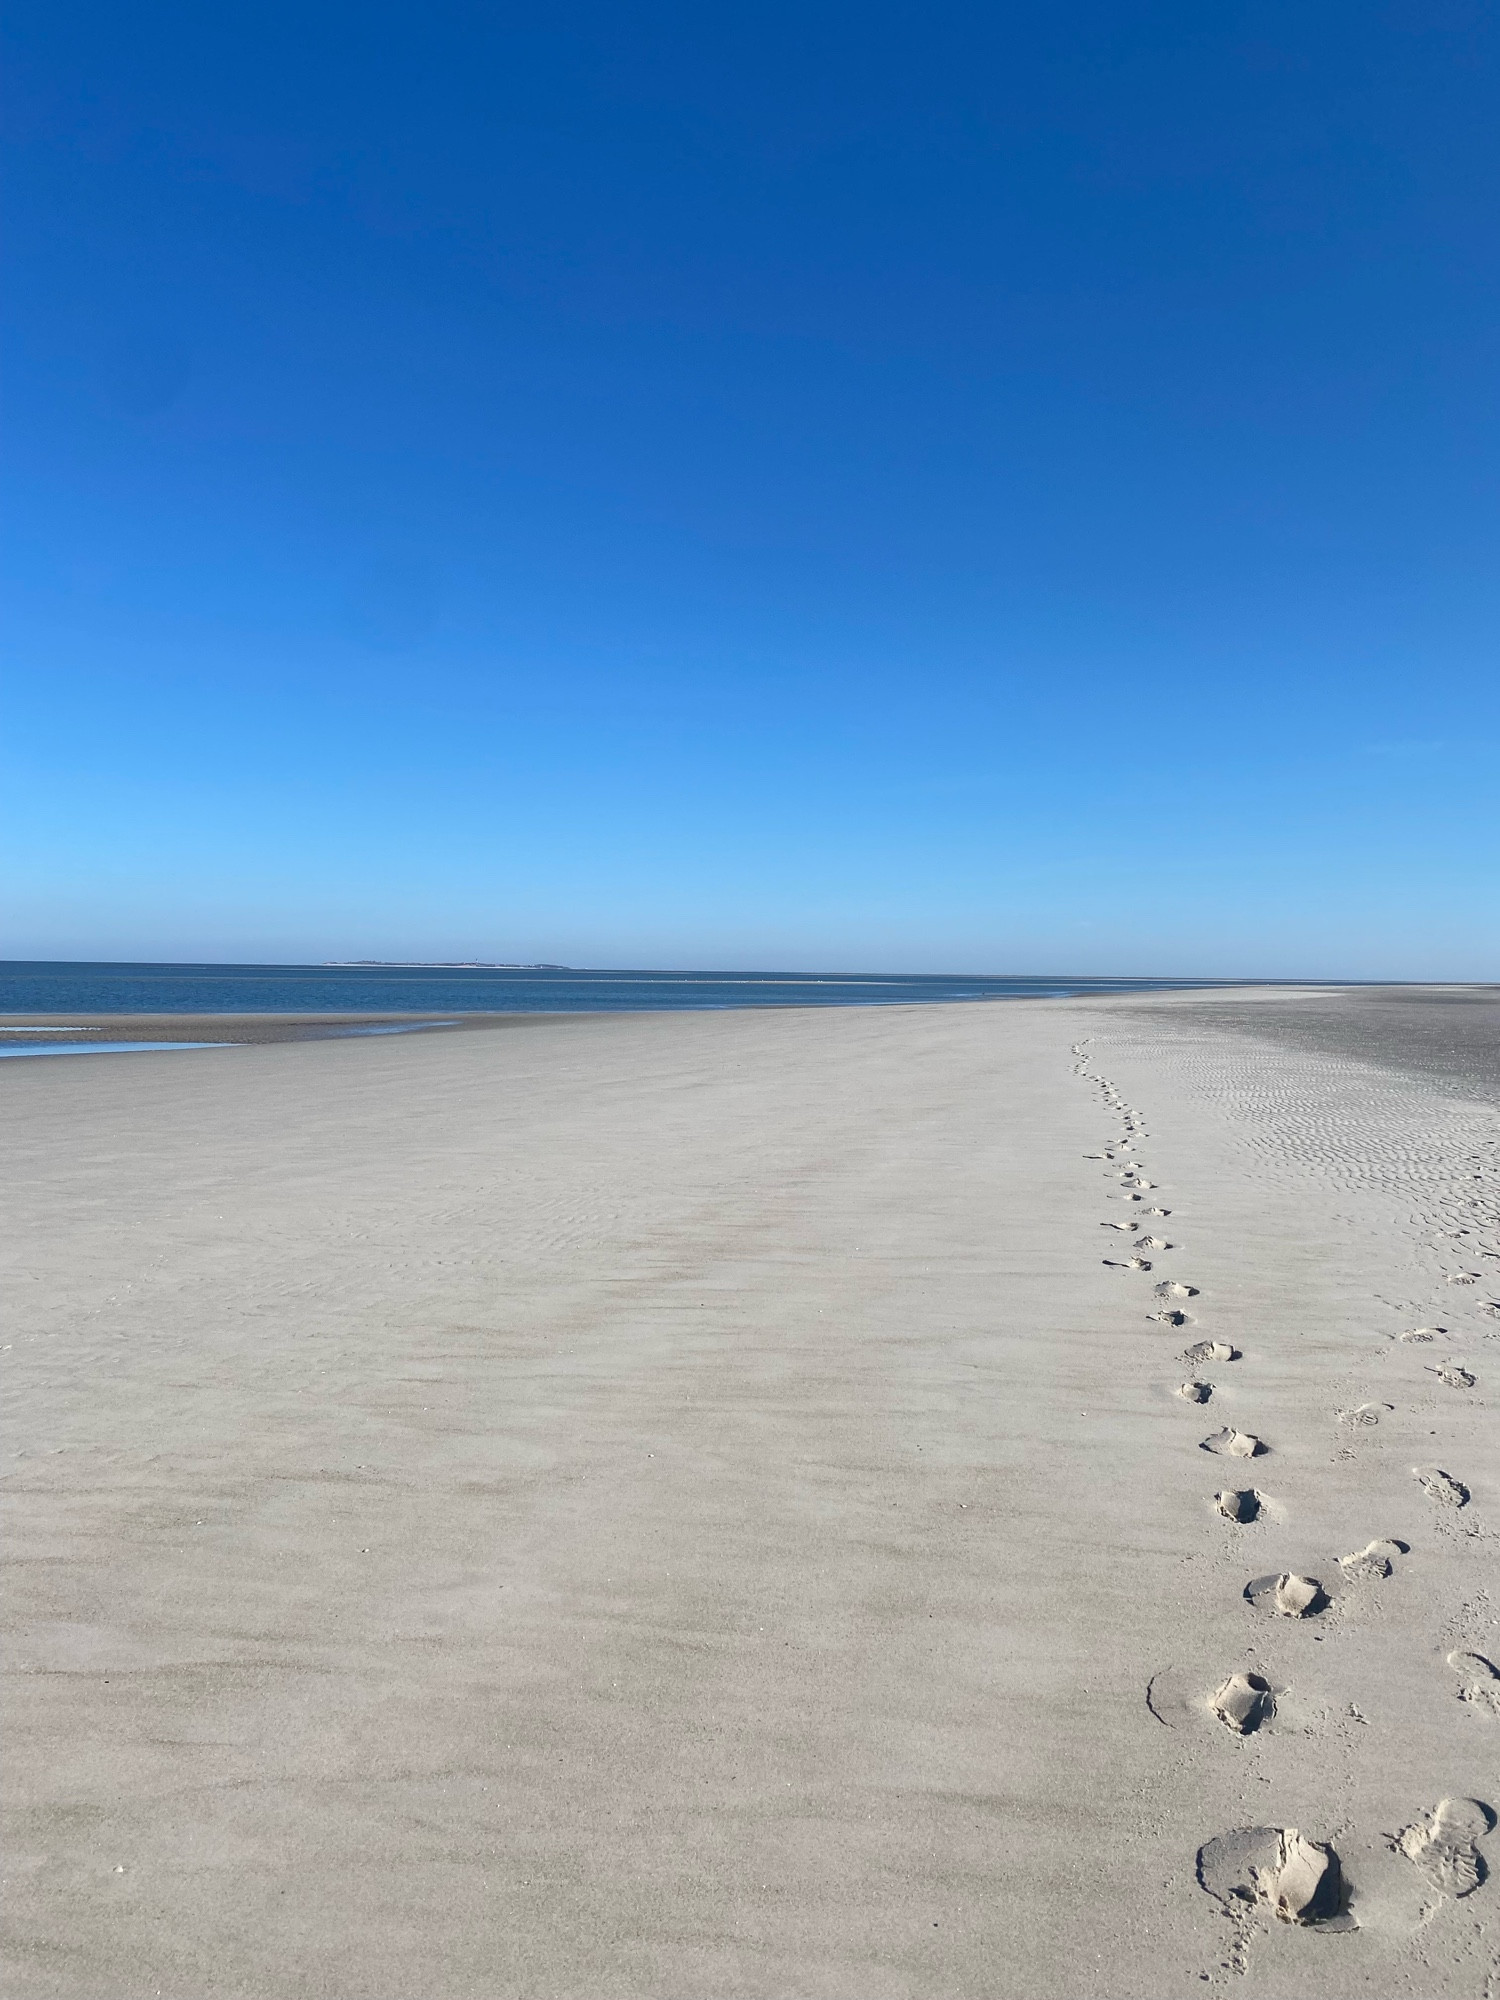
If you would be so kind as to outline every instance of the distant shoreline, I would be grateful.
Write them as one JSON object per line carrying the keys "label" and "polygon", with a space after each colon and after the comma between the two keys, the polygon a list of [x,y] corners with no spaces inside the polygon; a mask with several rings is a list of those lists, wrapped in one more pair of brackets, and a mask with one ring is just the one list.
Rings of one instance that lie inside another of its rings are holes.
{"label": "distant shoreline", "polygon": [[517,962],[465,961],[401,961],[356,960],[352,961],[320,961],[322,969],[347,969],[362,968],[385,969],[468,970],[524,972],[566,972],[579,970],[570,966],[545,962],[523,963]]}

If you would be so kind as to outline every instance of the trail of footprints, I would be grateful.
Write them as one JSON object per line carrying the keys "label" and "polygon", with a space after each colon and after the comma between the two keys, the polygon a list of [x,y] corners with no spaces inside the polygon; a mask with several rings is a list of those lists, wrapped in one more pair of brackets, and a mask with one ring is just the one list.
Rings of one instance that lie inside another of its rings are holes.
{"label": "trail of footprints", "polygon": [[[1330,1844],[1309,1838],[1296,1828],[1240,1828],[1208,1841],[1197,1851],[1196,1874],[1200,1886],[1239,1919],[1261,1910],[1286,1923],[1336,1931],[1358,1928],[1338,1856]],[[1151,1198],[1158,1192],[1138,1155],[1146,1134],[1141,1114],[1126,1102],[1112,1082],[1091,1070],[1085,1039],[1073,1045],[1074,1072],[1091,1083],[1120,1122],[1120,1137],[1088,1159],[1102,1161],[1117,1195],[1137,1213],[1101,1224],[1116,1237],[1130,1236],[1124,1255],[1104,1257],[1106,1267],[1127,1272],[1151,1273],[1155,1260],[1140,1253],[1168,1252],[1176,1246],[1153,1233],[1148,1218],[1167,1218],[1171,1211]],[[1466,1897],[1487,1878],[1479,1843],[1497,1822],[1491,1807],[1473,1798],[1446,1798],[1396,1834],[1392,1846],[1411,1861],[1430,1890],[1440,1897]],[[1249,1737],[1274,1720],[1277,1693],[1263,1675],[1241,1670],[1202,1697],[1210,1714],[1233,1736]],[[1315,1619],[1331,1603],[1321,1579],[1284,1572],[1251,1579],[1244,1587],[1244,1600],[1263,1616],[1293,1620]],[[1461,1700],[1500,1720],[1500,1667],[1479,1653],[1457,1650],[1447,1656]],[[1176,1396],[1191,1406],[1210,1403],[1215,1383],[1197,1371],[1242,1360],[1241,1350],[1226,1341],[1204,1337],[1190,1344],[1180,1357],[1192,1372],[1177,1387]],[[1409,1545],[1394,1539],[1377,1539],[1337,1561],[1342,1580],[1363,1584],[1389,1577]],[[1171,1277],[1153,1283],[1151,1320],[1176,1329],[1193,1323],[1185,1302],[1198,1297],[1198,1288]],[[1461,1510],[1471,1500],[1467,1485],[1442,1466],[1422,1465],[1411,1470],[1430,1503],[1442,1510]],[[1202,1438],[1197,1449],[1220,1458],[1253,1461],[1272,1449],[1260,1436],[1225,1425]],[[1241,1526],[1263,1518],[1267,1498],[1258,1488],[1227,1486],[1211,1496],[1218,1515]],[[1335,1413],[1342,1424],[1357,1429],[1377,1424],[1391,1404],[1369,1403]],[[1447,1361],[1426,1366],[1445,1386],[1472,1389],[1477,1379],[1465,1366]],[[1445,1330],[1423,1326],[1399,1337],[1406,1342],[1425,1346]],[[1459,1271],[1447,1281],[1460,1286],[1482,1281],[1479,1273]],[[1243,1970],[1243,1936],[1236,1965]]]}

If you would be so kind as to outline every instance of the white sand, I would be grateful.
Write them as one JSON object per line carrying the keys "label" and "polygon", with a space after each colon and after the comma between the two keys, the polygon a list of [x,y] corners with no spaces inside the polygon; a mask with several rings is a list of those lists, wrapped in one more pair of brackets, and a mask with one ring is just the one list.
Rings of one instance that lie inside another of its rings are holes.
{"label": "white sand", "polygon": [[[574,1019],[525,1029],[3,1066],[7,1231],[20,1268],[11,1325],[8,1995],[404,1999],[414,1996],[1018,1996],[1149,2000],[1225,1984],[1248,1996],[1489,1994],[1500,1900],[1473,1862],[1500,1842],[1462,1801],[1500,1802],[1500,1715],[1467,1651],[1496,1659],[1500,1467],[1486,1406],[1500,1363],[1495,1167],[1500,1111],[1352,1061],[1249,1041],[1162,999]],[[1199,1848],[1240,1828],[1291,1829],[1338,1852],[1358,1929],[1327,1931],[1227,1912],[1196,1880]],[[1215,1718],[1210,1698],[1236,1672],[1270,1684],[1275,1717],[1243,1738]],[[1252,1578],[1310,1575],[1333,1601],[1305,1620],[1244,1601]],[[1144,1203],[1096,1158],[1137,1117]],[[1157,1206],[1150,1272],[1127,1269],[1129,1234],[1100,1226]],[[1199,1287],[1181,1331],[1148,1319],[1165,1278]],[[1211,1506],[1220,1487],[1262,1490],[1263,1519],[1237,1527]],[[1396,1539],[1390,1575],[1344,1576],[1336,1558]],[[1441,1468],[1471,1492],[1461,1509],[1427,1497],[1412,1467]],[[1254,1461],[1199,1450],[1222,1427],[1269,1443]],[[1234,1362],[1180,1358],[1202,1338],[1242,1349]]]}

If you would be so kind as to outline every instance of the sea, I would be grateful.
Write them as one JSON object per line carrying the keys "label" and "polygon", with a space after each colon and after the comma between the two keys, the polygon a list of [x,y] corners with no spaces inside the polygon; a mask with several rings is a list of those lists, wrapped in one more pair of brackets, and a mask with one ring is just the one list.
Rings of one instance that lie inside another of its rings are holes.
{"label": "sea", "polygon": [[[952,974],[937,972],[635,972],[578,966],[441,966],[437,964],[327,964],[323,966],[215,966],[211,964],[106,964],[0,959],[0,1056],[108,1056],[236,1046],[236,1025],[227,1019],[215,1040],[189,1040],[188,1015],[201,1035],[221,1027],[203,1016],[240,1016],[238,1040],[393,1034],[453,1026],[463,1014],[596,1014],[785,1006],[908,1006],[917,1001],[1015,1000],[1235,986],[1243,981],[1178,978],[1072,978],[1051,974]],[[174,1035],[161,1016],[184,1015],[184,1031]],[[141,1033],[130,1037],[130,1016],[140,1017]],[[50,1015],[50,1023],[17,1017]],[[249,1028],[250,1015],[267,1026]]]}
{"label": "sea", "polygon": [[[321,966],[221,966],[217,964],[86,964],[72,960],[13,960],[0,960],[0,1056],[107,1056],[235,1046],[236,1025],[227,1019],[217,1040],[189,1040],[221,1027],[201,1016],[240,1016],[239,1038],[403,1034],[450,1025],[465,1014],[598,1014],[787,1006],[910,1006],[911,1002],[1011,1000],[1226,986],[1243,982],[1181,978],[1075,978],[1053,974],[893,974],[889,972],[657,972],[570,966],[483,966],[479,964],[325,964]],[[173,1035],[163,1016],[184,1016],[184,1031]],[[140,1016],[140,1034],[130,1037],[130,1016]],[[247,1028],[250,1015],[267,1023],[263,1031]],[[45,1025],[19,1016],[51,1016]]]}
{"label": "sea", "polygon": [[[559,1013],[952,1003],[1212,987],[1244,983],[1218,980],[1040,975],[934,975],[760,971],[626,970],[566,967],[370,963],[307,965],[0,961],[0,1054],[100,1054],[215,1045],[118,1037],[129,1016],[344,1016],[323,1033],[352,1034],[393,1031],[347,1019],[359,1015],[412,1016],[397,1028],[416,1028],[473,1013]],[[97,1028],[85,1042],[63,1040],[68,1022],[83,1030],[98,1016],[108,1017],[115,1036],[106,1041]],[[19,1015],[47,1015],[64,1025],[48,1028],[4,1020]]]}

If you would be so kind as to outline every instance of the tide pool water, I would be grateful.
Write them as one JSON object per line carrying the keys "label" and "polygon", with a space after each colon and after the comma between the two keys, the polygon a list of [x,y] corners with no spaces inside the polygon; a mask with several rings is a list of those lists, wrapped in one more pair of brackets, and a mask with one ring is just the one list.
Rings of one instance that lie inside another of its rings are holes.
{"label": "tide pool water", "polygon": [[0,1058],[11,1058],[79,1055],[100,1053],[159,1052],[188,1049],[199,1049],[237,1046],[229,1042],[96,1041],[73,1044],[52,1042],[22,1045],[0,1046]]}

